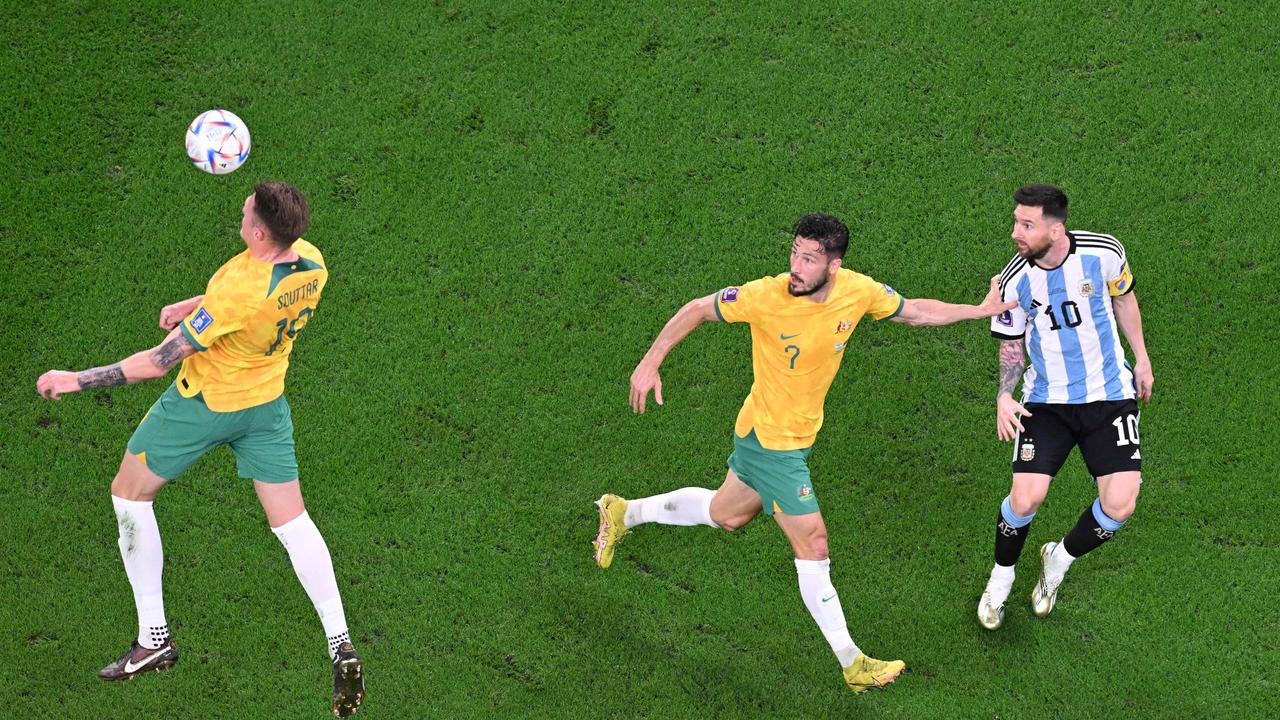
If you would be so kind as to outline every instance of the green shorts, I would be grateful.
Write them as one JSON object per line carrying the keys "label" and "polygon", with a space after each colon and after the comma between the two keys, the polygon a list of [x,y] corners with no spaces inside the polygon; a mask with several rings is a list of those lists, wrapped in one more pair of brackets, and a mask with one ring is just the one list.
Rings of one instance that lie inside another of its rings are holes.
{"label": "green shorts", "polygon": [[819,505],[811,482],[807,459],[812,451],[812,447],[796,450],[781,451],[765,449],[761,446],[753,429],[744,439],[734,435],[734,450],[727,462],[729,468],[746,484],[757,492],[761,497],[764,512],[769,515],[779,512],[788,515],[802,515],[819,512]]}
{"label": "green shorts", "polygon": [[265,404],[234,412],[216,412],[209,409],[201,395],[185,399],[172,384],[152,406],[128,442],[128,451],[141,457],[152,472],[167,480],[175,479],[210,449],[223,444],[229,445],[237,460],[237,468],[241,477],[272,483],[290,482],[298,477],[290,407],[283,395]]}

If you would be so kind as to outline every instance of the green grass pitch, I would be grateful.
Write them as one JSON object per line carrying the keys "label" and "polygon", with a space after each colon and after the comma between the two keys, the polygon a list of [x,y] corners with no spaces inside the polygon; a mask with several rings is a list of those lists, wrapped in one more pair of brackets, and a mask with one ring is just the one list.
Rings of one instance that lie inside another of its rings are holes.
{"label": "green grass pitch", "polygon": [[[817,4],[409,2],[179,4],[139,2],[6,3],[0,64],[0,400],[0,716],[30,718],[309,718],[326,714],[328,674],[320,623],[227,450],[214,451],[159,497],[167,609],[183,659],[173,671],[117,686],[95,679],[137,627],[107,492],[126,440],[165,383],[84,393],[50,404],[33,393],[39,372],[105,364],[159,341],[158,308],[200,292],[212,270],[238,250],[239,205],[257,179],[288,179],[312,199],[312,231],[332,270],[326,297],[297,347],[289,384],[308,508],[330,544],[354,638],[368,669],[367,718],[752,717],[963,718],[1265,717],[1280,695],[1277,469],[1277,261],[1280,34],[1269,3],[863,3]],[[1157,383],[1143,418],[1146,481],[1136,514],[1117,539],[1075,566],[1051,619],[1034,620],[1025,599],[1035,578],[1034,548],[1067,530],[1094,493],[1078,455],[1066,465],[1037,520],[1001,632],[984,633],[972,615],[991,563],[992,523],[1008,485],[1008,448],[993,437],[996,346],[983,322],[926,330],[866,322],[853,337],[811,463],[832,538],[833,575],[856,640],[873,656],[905,658],[910,669],[888,691],[852,697],[798,596],[790,553],[777,527],[763,518],[732,535],[707,528],[645,527],[626,540],[608,573],[591,565],[595,497],[608,490],[632,497],[721,481],[735,414],[750,385],[749,333],[741,326],[700,327],[664,364],[665,408],[635,417],[626,406],[628,375],[664,322],[687,299],[785,269],[789,225],[805,211],[835,212],[853,230],[848,265],[913,296],[974,303],[1010,256],[1010,191],[1031,180],[1060,183],[1072,198],[1072,227],[1112,233],[1127,244]],[[223,178],[193,171],[181,148],[185,124],[211,106],[232,109],[248,122],[255,144],[245,168]]]}

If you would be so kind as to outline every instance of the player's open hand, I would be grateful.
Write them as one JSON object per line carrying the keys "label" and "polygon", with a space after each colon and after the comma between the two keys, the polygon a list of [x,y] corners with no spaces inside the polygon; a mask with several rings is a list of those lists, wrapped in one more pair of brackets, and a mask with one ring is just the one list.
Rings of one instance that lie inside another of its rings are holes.
{"label": "player's open hand", "polygon": [[633,372],[630,381],[630,405],[635,413],[644,413],[649,393],[653,391],[658,405],[663,405],[662,386],[657,366],[652,366],[648,363],[642,361]]}
{"label": "player's open hand", "polygon": [[1025,429],[1019,417],[1030,417],[1031,413],[1026,410],[1023,405],[1014,400],[1010,394],[1002,394],[997,397],[997,435],[1001,441],[1011,441],[1015,439],[1018,432],[1023,432]]}
{"label": "player's open hand", "polygon": [[43,398],[56,400],[60,399],[61,394],[75,392],[81,389],[75,372],[50,370],[40,376],[37,381],[37,391]]}
{"label": "player's open hand", "polygon": [[1019,306],[1017,301],[1003,302],[999,288],[999,276],[993,276],[990,281],[989,291],[978,308],[986,317],[995,316]]}
{"label": "player's open hand", "polygon": [[1137,397],[1144,402],[1149,402],[1151,398],[1154,382],[1154,378],[1149,359],[1144,358],[1138,360],[1135,364],[1133,370],[1137,394]]}
{"label": "player's open hand", "polygon": [[159,319],[159,327],[166,331],[172,331],[183,320],[188,313],[184,302],[167,305],[162,308]]}

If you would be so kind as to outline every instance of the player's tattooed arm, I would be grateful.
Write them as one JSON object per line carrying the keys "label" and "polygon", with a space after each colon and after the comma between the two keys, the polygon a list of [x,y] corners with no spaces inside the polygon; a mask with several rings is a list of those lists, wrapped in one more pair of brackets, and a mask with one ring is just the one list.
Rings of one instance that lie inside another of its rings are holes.
{"label": "player's tattooed arm", "polygon": [[1000,382],[996,402],[997,437],[1003,441],[1014,440],[1019,432],[1026,431],[1021,419],[1032,415],[1023,405],[1012,398],[1012,393],[1022,375],[1026,363],[1024,342],[1020,339],[1002,341],[999,353],[1000,361]]}
{"label": "player's tattooed arm", "polygon": [[76,377],[81,390],[116,386],[128,384],[120,362],[109,366],[89,369],[78,373]]}
{"label": "player's tattooed arm", "polygon": [[176,326],[159,346],[136,353],[112,365],[94,368],[78,372],[51,370],[41,375],[37,382],[37,393],[48,399],[59,399],[61,395],[87,389],[112,387],[135,383],[164,376],[175,364],[198,351]]}
{"label": "player's tattooed arm", "polygon": [[180,330],[175,330],[156,348],[151,351],[150,356],[151,363],[163,374],[168,372],[175,365],[196,352],[195,348]]}
{"label": "player's tattooed arm", "polygon": [[1011,395],[1023,373],[1026,364],[1025,355],[1025,348],[1021,339],[1001,341],[999,355],[999,386],[998,395],[1009,394]]}

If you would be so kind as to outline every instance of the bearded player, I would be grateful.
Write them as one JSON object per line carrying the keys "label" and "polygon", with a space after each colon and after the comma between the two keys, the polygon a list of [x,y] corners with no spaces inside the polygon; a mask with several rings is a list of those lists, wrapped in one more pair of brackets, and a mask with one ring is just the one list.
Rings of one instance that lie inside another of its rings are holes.
{"label": "bearded player", "polygon": [[618,542],[635,527],[648,523],[685,526],[706,525],[731,531],[741,527],[762,512],[773,517],[793,548],[801,598],[841,664],[846,683],[856,694],[892,682],[906,666],[902,660],[882,661],[869,657],[853,642],[829,572],[828,537],[807,462],[823,418],[823,404],[854,330],[865,315],[925,327],[994,316],[1016,305],[1000,302],[993,277],[990,291],[980,306],[956,305],[929,299],[906,300],[888,286],[841,266],[848,244],[848,230],[836,217],[810,214],[795,224],[789,272],[728,288],[685,304],[666,325],[631,376],[630,402],[634,411],[643,414],[650,391],[663,404],[659,367],[667,354],[697,326],[710,321],[745,322],[751,325],[754,384],[737,417],[726,478],[718,490],[688,487],[652,497],[629,500],[608,493],[598,500],[600,522],[594,559],[602,569],[610,565]]}
{"label": "bearded player", "polygon": [[163,549],[152,505],[158,491],[216,445],[228,445],[236,458],[240,476],[251,479],[273,532],[284,545],[298,577],[321,618],[333,667],[333,711],[342,718],[356,712],[364,696],[362,666],[350,638],[327,544],[306,512],[299,483],[290,406],[282,394],[293,343],[314,312],[329,275],[319,249],[299,237],[309,225],[309,206],[299,189],[282,182],[259,183],[244,203],[240,236],[248,248],[223,265],[210,279],[205,294],[162,308],[159,325],[170,333],[157,347],[134,354],[112,365],[76,372],[51,370],[38,378],[37,391],[49,400],[80,390],[118,386],[163,377],[181,361],[176,381],[156,401],[133,434],[110,489],[119,531],[119,545],[139,618],[139,633],[125,654],[98,673],[105,680],[122,680],[174,666],[179,656],[167,626],[162,595]]}
{"label": "bearded player", "polygon": [[[1069,201],[1063,190],[1048,184],[1031,184],[1015,191],[1012,235],[1017,252],[1000,277],[999,290],[1018,306],[992,320],[992,333],[1000,342],[1000,378],[996,404],[997,436],[1014,442],[1011,490],[1001,503],[994,541],[995,564],[976,610],[981,625],[993,631],[1002,625],[1016,565],[1037,512],[1058,470],[1076,445],[1097,485],[1098,496],[1060,541],[1043,544],[1039,553],[1040,576],[1031,593],[1033,613],[1045,618],[1055,607],[1059,587],[1073,562],[1111,539],[1133,514],[1142,481],[1138,399],[1149,401],[1155,379],[1146,349],[1132,275],[1123,246],[1111,235],[1065,229]],[[1124,334],[1136,358],[1133,367],[1127,363],[1118,333]],[[1011,396],[1021,378],[1021,403]]]}

